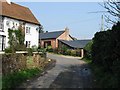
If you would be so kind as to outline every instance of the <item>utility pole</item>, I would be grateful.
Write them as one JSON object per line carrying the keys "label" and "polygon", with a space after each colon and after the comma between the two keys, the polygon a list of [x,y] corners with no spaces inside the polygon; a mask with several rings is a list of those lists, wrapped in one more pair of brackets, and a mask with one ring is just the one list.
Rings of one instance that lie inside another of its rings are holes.
{"label": "utility pole", "polygon": [[[105,31],[104,26],[104,19],[103,14],[102,14],[101,19],[101,24],[100,31]],[[87,13],[109,13],[106,11],[96,11],[94,12],[89,12]]]}
{"label": "utility pole", "polygon": [[104,31],[104,18],[102,14],[101,19],[101,31]]}

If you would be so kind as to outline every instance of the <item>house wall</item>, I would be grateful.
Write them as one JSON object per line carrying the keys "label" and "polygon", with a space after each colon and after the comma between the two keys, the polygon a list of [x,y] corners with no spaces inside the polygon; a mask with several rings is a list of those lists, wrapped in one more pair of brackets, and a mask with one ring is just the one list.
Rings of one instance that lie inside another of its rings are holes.
{"label": "house wall", "polygon": [[41,46],[44,47],[44,42],[49,41],[51,41],[51,45],[54,50],[56,47],[56,39],[49,39],[47,40],[41,40]]}
{"label": "house wall", "polygon": [[[15,26],[14,29],[18,29],[19,25],[19,21],[17,20],[5,17],[4,17],[3,21],[4,27],[4,32],[6,37],[5,44],[5,48],[9,46],[8,41],[9,41],[8,36],[9,38],[8,34],[8,30],[9,28],[12,29],[13,27],[14,26]],[[7,25],[7,21],[9,24],[10,25]],[[13,25],[13,23],[14,23],[14,24]]]}
{"label": "house wall", "polygon": [[[25,43],[27,41],[31,41],[30,47],[34,46],[35,45],[38,47],[39,33],[36,29],[37,27],[38,29],[38,25],[30,24],[31,23],[26,23],[25,26]],[[26,33],[26,27],[30,27],[30,33],[28,33],[30,34]]]}
{"label": "house wall", "polygon": [[65,30],[65,32],[59,36],[56,40],[56,46],[58,49],[58,43],[59,45],[58,41],[59,39],[62,40],[69,40],[67,41],[72,40],[73,40],[69,35],[69,30]]}
{"label": "house wall", "polygon": [[[0,32],[0,35],[4,35],[6,37],[5,40],[5,48],[8,47],[9,47],[8,40],[9,42],[8,36],[9,38],[8,34],[8,30],[9,28],[12,29],[17,30],[21,22],[23,23],[23,22],[18,20],[6,17],[3,18],[3,23],[4,27],[2,28],[4,28],[4,32]],[[30,34],[26,34],[26,31],[25,34],[25,44],[27,40],[28,41],[32,41],[31,42],[30,48],[31,47],[34,45],[38,46],[39,35],[38,37],[39,33],[36,29],[37,27],[38,29],[38,25],[33,24],[29,23],[25,23],[25,28],[28,27],[32,28],[30,30]],[[9,23],[9,25],[6,24]]]}
{"label": "house wall", "polygon": [[59,37],[55,39],[51,39],[41,40],[41,46],[44,47],[44,42],[47,41],[51,41],[51,45],[53,49],[59,48],[58,47],[58,41],[59,39],[64,40],[69,40],[67,41],[72,40],[73,40],[69,35],[69,30],[67,29],[65,29],[65,32],[59,36]]}

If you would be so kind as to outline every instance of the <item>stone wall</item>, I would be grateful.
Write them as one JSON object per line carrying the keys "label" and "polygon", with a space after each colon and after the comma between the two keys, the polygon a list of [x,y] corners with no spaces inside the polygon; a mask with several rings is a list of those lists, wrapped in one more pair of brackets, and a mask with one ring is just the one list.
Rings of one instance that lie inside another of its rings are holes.
{"label": "stone wall", "polygon": [[30,64],[28,65],[27,59],[28,61],[27,57],[28,57],[27,53],[22,54],[24,53],[17,53],[15,54],[4,54],[0,55],[0,60],[2,64],[2,75],[4,75],[14,72],[19,71],[23,69],[29,69],[29,67],[36,68],[44,67],[45,64],[47,60],[46,58],[46,54],[45,54],[41,57],[42,56],[38,53],[33,53],[33,56],[30,57],[32,57],[31,61],[32,59],[32,64]]}

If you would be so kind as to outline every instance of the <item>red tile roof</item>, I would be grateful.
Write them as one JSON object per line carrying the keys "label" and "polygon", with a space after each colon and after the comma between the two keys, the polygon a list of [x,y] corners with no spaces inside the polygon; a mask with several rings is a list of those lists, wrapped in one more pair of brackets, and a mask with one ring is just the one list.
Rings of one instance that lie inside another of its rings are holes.
{"label": "red tile roof", "polygon": [[3,2],[2,5],[2,15],[5,16],[20,20],[32,23],[40,25],[38,24],[40,24],[33,14],[32,13],[30,9],[26,7],[13,3],[9,4],[7,2]]}

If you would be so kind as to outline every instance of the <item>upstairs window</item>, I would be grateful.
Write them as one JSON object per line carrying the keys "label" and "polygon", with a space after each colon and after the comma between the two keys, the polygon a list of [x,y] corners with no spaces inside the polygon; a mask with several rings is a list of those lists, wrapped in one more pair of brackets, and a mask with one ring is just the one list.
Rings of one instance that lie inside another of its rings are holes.
{"label": "upstairs window", "polygon": [[0,21],[0,31],[3,31],[3,25]]}
{"label": "upstairs window", "polygon": [[29,34],[30,34],[30,27],[26,27],[26,33]]}
{"label": "upstairs window", "polygon": [[0,31],[4,32],[3,31],[3,19],[0,15]]}
{"label": "upstairs window", "polygon": [[6,25],[9,26],[10,26],[10,21],[6,21]]}

